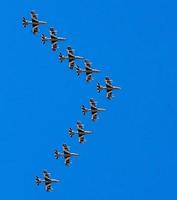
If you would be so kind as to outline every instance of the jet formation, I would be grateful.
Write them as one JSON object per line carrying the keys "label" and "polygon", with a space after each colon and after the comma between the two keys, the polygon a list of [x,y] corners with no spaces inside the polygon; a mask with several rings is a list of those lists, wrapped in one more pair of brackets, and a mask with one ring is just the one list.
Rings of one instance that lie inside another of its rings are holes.
{"label": "jet formation", "polygon": [[[83,56],[75,54],[75,49],[72,48],[69,44],[66,49],[67,55],[62,54],[61,49],[58,56],[60,63],[68,61],[68,65],[69,69],[74,70],[78,76],[82,73],[86,75],[85,82],[90,82],[94,80],[93,75],[100,74],[101,70],[92,67],[92,63],[88,59]],[[41,35],[41,40],[44,45],[47,42],[51,42],[51,47],[52,51],[56,52],[60,48],[59,43],[65,43],[68,39],[65,37],[59,37],[57,34],[57,30],[53,27],[49,27],[49,37],[44,34]],[[74,135],[78,135],[78,143],[83,145],[86,141],[85,136],[88,135],[92,135],[93,132],[90,130],[85,130],[84,125],[79,119],[76,123],[77,130],[74,130],[70,127],[68,131],[68,135],[71,139]],[[54,151],[54,155],[55,159],[63,158],[65,166],[69,167],[71,164],[71,157],[78,157],[80,154],[71,152],[69,146],[64,142],[62,146],[62,151],[56,150]],[[22,25],[25,27],[31,24],[32,26],[32,33],[36,36],[39,32],[39,26],[48,24],[46,21],[42,21],[38,20],[38,15],[33,9],[30,13],[32,18],[28,21],[24,16],[22,19]],[[113,85],[110,77],[106,76],[104,82],[105,80],[105,86],[101,85],[98,81],[96,88],[99,94],[104,89],[106,92],[106,98],[111,101],[113,97],[113,91],[117,90],[121,90],[122,87]],[[98,113],[106,111],[106,109],[104,108],[97,107],[97,102],[91,97],[89,101],[90,108],[86,108],[83,104],[81,107],[82,114],[85,115],[89,112],[91,113],[91,119],[94,123],[98,118]],[[43,179],[36,176],[35,181],[37,185],[43,184],[45,186],[45,190],[49,193],[52,189],[52,184],[57,183],[61,180],[51,178],[51,174],[45,169],[43,172]],[[81,62],[85,66],[80,67]],[[79,66],[77,62],[80,62]]]}

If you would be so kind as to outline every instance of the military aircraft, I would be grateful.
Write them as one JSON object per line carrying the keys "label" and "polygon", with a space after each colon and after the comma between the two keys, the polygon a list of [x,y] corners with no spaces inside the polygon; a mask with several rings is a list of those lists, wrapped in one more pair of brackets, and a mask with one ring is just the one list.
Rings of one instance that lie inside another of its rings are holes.
{"label": "military aircraft", "polygon": [[64,159],[64,162],[66,166],[70,166],[71,162],[70,161],[70,157],[75,156],[79,156],[79,154],[75,153],[71,153],[69,147],[68,148],[67,144],[64,144],[62,145],[63,149],[63,153],[62,153],[57,150],[55,150],[54,155],[56,159],[60,159],[59,158],[61,155]]}
{"label": "military aircraft", "polygon": [[33,34],[37,35],[35,34],[37,34],[39,30],[38,26],[44,24],[48,23],[44,21],[39,21],[38,18],[38,13],[37,15],[35,11],[31,11],[31,20],[26,20],[24,16],[22,19],[22,23],[24,27],[25,27],[30,24],[32,24],[32,30]]}
{"label": "military aircraft", "polygon": [[78,134],[79,138],[79,143],[82,144],[86,141],[85,140],[84,135],[91,134],[92,134],[92,131],[88,131],[84,130],[84,125],[79,121],[77,121],[77,131],[75,131],[70,128],[69,129],[69,135],[71,138],[74,134]]}
{"label": "military aircraft", "polygon": [[51,41],[52,47],[50,48],[54,51],[56,51],[56,50],[58,47],[58,42],[63,41],[64,41],[67,39],[63,37],[57,37],[57,31],[52,27],[49,29],[50,37],[46,37],[43,33],[41,39],[43,44],[45,44],[46,41]]}
{"label": "military aircraft", "polygon": [[112,85],[112,81],[109,77],[105,77],[105,80],[106,86],[103,86],[99,84],[101,83],[97,83],[97,91],[100,92],[102,91],[100,90],[106,90],[106,97],[110,100],[111,100],[113,96],[112,93],[113,90],[119,90],[122,88],[118,86],[114,86]]}
{"label": "military aircraft", "polygon": [[80,60],[78,59],[83,59],[85,58],[81,56],[77,56],[74,54],[75,52],[74,48],[73,50],[72,47],[68,46],[67,49],[67,56],[62,55],[62,54],[60,51],[59,58],[60,62],[61,62],[68,59],[69,63],[69,68],[72,69],[75,67],[75,61],[76,59]]}
{"label": "military aircraft", "polygon": [[87,60],[84,60],[85,69],[81,69],[77,64],[76,69],[76,71],[79,77],[80,73],[84,72],[85,74],[86,72],[86,81],[88,82],[92,80],[92,73],[99,73],[100,71],[101,70],[94,69],[91,67],[92,63]]}
{"label": "military aircraft", "polygon": [[96,121],[97,117],[97,113],[100,112],[105,111],[105,109],[101,108],[97,108],[96,103],[91,97],[89,104],[90,102],[90,109],[84,107],[86,106],[83,105],[81,106],[82,112],[84,115],[88,112],[91,112],[91,116],[92,114],[91,119],[94,121]]}
{"label": "military aircraft", "polygon": [[48,193],[49,192],[53,189],[52,188],[51,184],[53,183],[57,183],[60,181],[57,179],[51,179],[50,177],[50,173],[46,170],[44,170],[43,173],[44,179],[41,179],[37,176],[36,175],[35,181],[38,186],[39,184],[44,183],[45,185],[45,189]]}

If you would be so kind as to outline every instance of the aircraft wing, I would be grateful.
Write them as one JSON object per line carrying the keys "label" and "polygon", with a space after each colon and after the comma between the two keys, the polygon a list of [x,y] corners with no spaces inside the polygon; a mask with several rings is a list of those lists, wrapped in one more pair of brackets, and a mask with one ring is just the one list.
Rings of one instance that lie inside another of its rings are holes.
{"label": "aircraft wing", "polygon": [[38,20],[38,16],[35,11],[31,11],[32,25],[32,32],[35,34],[39,33],[38,32],[38,27],[39,21]]}
{"label": "aircraft wing", "polygon": [[74,51],[71,47],[67,47],[67,51],[69,62],[69,66],[72,70],[74,68],[75,64],[74,59],[75,61]]}
{"label": "aircraft wing", "polygon": [[106,86],[106,87],[110,87],[108,88],[112,87],[112,82],[109,77],[107,77],[105,78]]}
{"label": "aircraft wing", "polygon": [[38,29],[38,25],[36,25],[32,24],[32,28],[33,26],[32,31],[34,34],[37,34],[39,30]]}
{"label": "aircraft wing", "polygon": [[92,73],[91,62],[87,61],[89,60],[84,60],[85,69],[86,73],[86,81],[88,81],[92,80]]}
{"label": "aircraft wing", "polygon": [[56,50],[58,47],[57,43],[58,39],[56,35],[56,31],[52,26],[49,31],[50,33],[51,40],[52,46],[52,50],[55,51],[56,51]]}
{"label": "aircraft wing", "polygon": [[69,45],[67,48],[67,52],[68,56],[70,56],[74,57],[74,51]]}
{"label": "aircraft wing", "polygon": [[74,58],[73,57],[69,57],[69,66],[72,70],[73,69],[75,65]]}
{"label": "aircraft wing", "polygon": [[31,18],[37,20],[38,18],[38,16],[35,11],[31,11]]}
{"label": "aircraft wing", "polygon": [[87,61],[89,60],[84,60],[85,67],[86,71],[91,71],[92,70],[91,66],[91,62]]}
{"label": "aircraft wing", "polygon": [[65,165],[69,166],[70,164],[70,156],[66,156],[65,159]]}
{"label": "aircraft wing", "polygon": [[96,102],[92,99],[90,99],[90,103],[89,101],[91,109],[96,109]]}
{"label": "aircraft wing", "polygon": [[68,148],[67,144],[63,144],[63,148],[65,163],[65,165],[69,166],[70,164],[70,155],[69,146]]}
{"label": "aircraft wing", "polygon": [[44,169],[43,174],[44,178],[47,180],[51,179],[50,178],[50,173],[49,173],[45,170]]}
{"label": "aircraft wing", "polygon": [[45,190],[48,192],[50,192],[52,189],[50,182],[49,184],[48,182],[45,186]]}
{"label": "aircraft wing", "polygon": [[91,117],[93,121],[96,121],[97,117],[97,112],[96,111],[92,111],[92,117]]}
{"label": "aircraft wing", "polygon": [[58,32],[52,27],[49,29],[50,35],[56,36],[56,32]]}
{"label": "aircraft wing", "polygon": [[51,40],[52,44],[52,50],[55,51],[57,51],[55,50],[59,47],[58,46],[57,42],[52,42]]}
{"label": "aircraft wing", "polygon": [[79,143],[83,144],[84,142],[84,135],[83,134],[79,134]]}
{"label": "aircraft wing", "polygon": [[106,92],[106,96],[108,99],[112,99],[112,90],[108,89],[106,90],[107,94]]}
{"label": "aircraft wing", "polygon": [[69,152],[69,146],[68,148],[67,144],[63,144],[63,152],[68,154]]}
{"label": "aircraft wing", "polygon": [[91,72],[86,72],[86,81],[91,81],[92,80],[92,76]]}
{"label": "aircraft wing", "polygon": [[79,129],[83,129],[84,127],[84,126],[79,120],[77,123],[77,128]]}

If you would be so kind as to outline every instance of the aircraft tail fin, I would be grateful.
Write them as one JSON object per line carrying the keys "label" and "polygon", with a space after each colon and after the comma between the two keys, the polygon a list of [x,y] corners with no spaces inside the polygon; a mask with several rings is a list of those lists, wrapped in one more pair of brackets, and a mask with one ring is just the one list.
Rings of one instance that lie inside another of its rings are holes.
{"label": "aircraft tail fin", "polygon": [[82,107],[81,107],[83,115],[84,115],[88,112],[88,108],[87,110],[83,104]]}
{"label": "aircraft tail fin", "polygon": [[25,28],[28,24],[27,19],[26,21],[25,17],[22,18],[22,23]]}
{"label": "aircraft tail fin", "polygon": [[59,59],[61,63],[64,59],[64,57],[60,51],[59,55]]}
{"label": "aircraft tail fin", "polygon": [[80,67],[77,65],[76,66],[76,71],[78,76],[79,76],[81,72],[82,72]]}
{"label": "aircraft tail fin", "polygon": [[70,128],[69,127],[69,132],[68,133],[71,138],[74,134],[74,131]]}
{"label": "aircraft tail fin", "polygon": [[44,45],[47,40],[45,35],[43,33],[41,39],[41,40]]}
{"label": "aircraft tail fin", "polygon": [[36,175],[35,181],[38,186],[41,182],[40,178],[37,176]]}
{"label": "aircraft tail fin", "polygon": [[101,83],[97,83],[97,91],[100,93],[103,88],[100,84]]}
{"label": "aircraft tail fin", "polygon": [[59,158],[61,155],[59,151],[57,150],[55,150],[54,155],[56,159],[60,159]]}

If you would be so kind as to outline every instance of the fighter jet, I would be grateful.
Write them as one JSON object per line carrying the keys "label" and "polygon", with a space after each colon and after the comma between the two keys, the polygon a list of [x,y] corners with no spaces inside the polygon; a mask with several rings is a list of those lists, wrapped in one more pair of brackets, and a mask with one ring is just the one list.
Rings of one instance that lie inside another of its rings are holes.
{"label": "fighter jet", "polygon": [[57,179],[51,179],[50,177],[50,173],[47,172],[47,170],[44,170],[43,173],[44,179],[41,179],[37,176],[36,175],[35,181],[37,185],[42,184],[40,183],[44,183],[45,187],[45,189],[48,193],[49,192],[53,189],[52,188],[51,184],[53,183],[57,183],[60,181]]}
{"label": "fighter jet", "polygon": [[75,153],[71,153],[69,147],[68,148],[67,144],[64,144],[62,145],[63,149],[63,153],[62,153],[57,150],[55,150],[54,155],[56,159],[60,159],[59,158],[61,155],[64,159],[64,162],[66,166],[70,166],[71,162],[70,161],[70,157],[75,156],[79,156],[79,154]]}
{"label": "fighter jet", "polygon": [[118,86],[114,86],[112,85],[112,81],[109,77],[105,77],[105,80],[106,86],[103,86],[99,84],[101,83],[97,83],[97,91],[100,92],[102,91],[100,90],[106,90],[106,95],[107,99],[111,100],[113,96],[112,93],[113,90],[119,90],[122,88]]}
{"label": "fighter jet", "polygon": [[39,21],[38,18],[38,13],[37,15],[35,11],[31,11],[31,20],[26,20],[24,16],[22,19],[22,23],[24,27],[25,27],[30,24],[32,24],[32,30],[33,34],[37,35],[35,34],[37,34],[39,30],[38,26],[44,24],[48,23],[44,21]]}
{"label": "fighter jet", "polygon": [[84,115],[88,112],[91,112],[91,116],[92,114],[91,119],[94,121],[96,121],[97,117],[97,113],[100,112],[105,111],[105,109],[101,108],[97,108],[96,103],[91,97],[89,104],[90,102],[90,109],[84,107],[86,106],[82,105],[81,110],[82,108],[82,112]]}
{"label": "fighter jet", "polygon": [[88,82],[92,80],[92,73],[99,73],[100,71],[101,70],[94,69],[91,67],[92,63],[87,60],[84,60],[85,69],[78,68],[80,67],[77,65],[76,70],[76,71],[79,77],[80,73],[84,72],[85,74],[86,72],[86,81]]}
{"label": "fighter jet", "polygon": [[57,37],[57,32],[52,26],[49,30],[50,35],[49,39],[48,37],[46,37],[43,33],[41,39],[43,44],[45,44],[46,41],[51,41],[52,46],[51,47],[52,50],[55,51],[56,51],[56,50],[58,47],[58,42],[64,41],[67,39],[63,37]]}
{"label": "fighter jet", "polygon": [[92,131],[88,131],[84,130],[84,125],[79,121],[77,121],[77,131],[75,131],[70,128],[69,129],[69,133],[68,133],[71,138],[74,134],[78,134],[79,138],[79,143],[82,144],[86,141],[85,140],[84,135],[91,134],[92,134]]}
{"label": "fighter jet", "polygon": [[75,52],[74,48],[73,50],[72,47],[68,46],[67,49],[67,56],[62,55],[62,54],[60,51],[59,58],[60,62],[62,62],[64,60],[68,60],[69,62],[69,68],[72,69],[75,67],[75,61],[76,59],[80,60],[85,58],[81,56],[77,56],[74,54]]}

